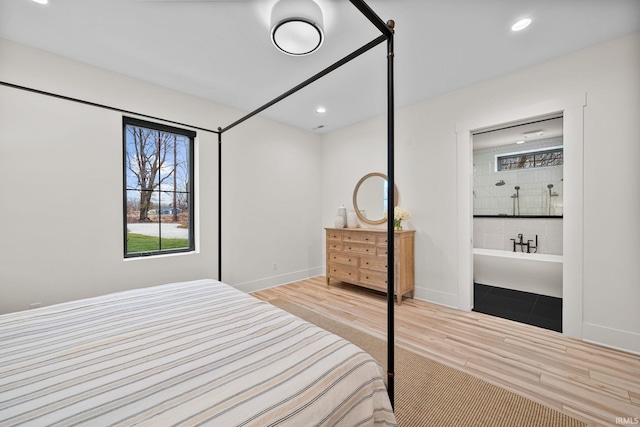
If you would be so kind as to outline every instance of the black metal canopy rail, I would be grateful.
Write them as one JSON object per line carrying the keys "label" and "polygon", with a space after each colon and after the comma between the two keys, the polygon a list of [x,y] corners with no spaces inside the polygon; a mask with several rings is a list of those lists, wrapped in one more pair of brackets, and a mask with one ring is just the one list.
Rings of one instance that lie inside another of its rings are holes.
{"label": "black metal canopy rail", "polygon": [[[95,107],[155,120],[199,130],[218,134],[218,279],[222,281],[222,157],[222,134],[335,70],[387,40],[387,154],[388,206],[395,206],[393,190],[395,186],[394,165],[394,98],[393,65],[394,52],[393,47],[394,29],[395,23],[390,20],[387,24],[362,0],[349,0],[373,25],[381,31],[382,35],[353,52],[291,89],[224,128],[220,127],[215,130],[183,123],[102,104],[1,81],[0,85]],[[387,221],[388,258],[387,295],[387,307],[388,351],[387,356],[388,360],[387,385],[391,403],[394,407],[394,288],[394,236],[393,221]]]}
{"label": "black metal canopy rail", "polygon": [[[395,23],[391,20],[386,23],[362,0],[349,0],[373,25],[381,31],[382,35],[370,42],[286,92],[251,112],[224,128],[218,127],[218,194],[219,198],[218,209],[218,278],[222,280],[222,174],[222,134],[291,95],[335,70],[381,43],[387,40],[387,152],[388,206],[395,207],[394,194],[395,183],[394,162],[394,90],[393,63],[394,55],[393,44]],[[392,407],[394,407],[394,285],[394,234],[393,221],[387,220],[388,265],[387,278],[387,358],[388,362],[387,383],[387,389]]]}

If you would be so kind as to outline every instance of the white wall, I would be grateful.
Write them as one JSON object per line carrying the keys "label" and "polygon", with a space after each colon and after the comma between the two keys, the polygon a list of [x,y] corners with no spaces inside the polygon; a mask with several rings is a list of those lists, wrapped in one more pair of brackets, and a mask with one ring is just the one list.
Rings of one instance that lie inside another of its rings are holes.
{"label": "white wall", "polygon": [[[0,313],[26,309],[33,303],[49,304],[143,286],[206,277],[217,278],[217,134],[197,130],[196,153],[196,215],[197,251],[192,253],[124,260],[122,229],[122,114],[7,87],[0,86]],[[321,261],[319,219],[313,219],[319,210],[319,137],[257,117],[226,134],[224,138],[224,182],[223,280],[238,286],[258,280],[263,284],[280,282],[319,269]],[[0,39],[0,80],[210,129],[224,126],[241,117],[243,113],[196,98]],[[302,168],[306,172],[304,178],[292,179]],[[302,241],[308,249],[306,254],[299,249]],[[278,262],[278,270],[272,270],[271,260]],[[278,151],[277,162],[267,161]],[[288,203],[288,217],[281,208]]]}
{"label": "white wall", "polygon": [[[583,239],[584,243],[583,300],[572,302],[582,306],[582,335],[584,339],[640,353],[640,285],[640,249],[636,237],[640,235],[640,167],[640,121],[640,34],[636,33],[601,45],[400,110],[396,113],[396,178],[402,205],[412,213],[410,224],[416,231],[416,297],[451,306],[458,306],[458,272],[462,268],[457,261],[457,213],[458,209],[457,180],[456,125],[478,117],[547,102],[558,98],[587,96],[587,106],[584,110],[584,174]],[[323,226],[331,226],[337,205],[348,200],[357,178],[371,171],[385,171],[385,117],[325,135],[322,152],[323,194]]]}
{"label": "white wall", "polygon": [[[513,251],[513,238],[517,241],[518,235],[522,233],[524,242],[531,240],[531,247],[536,246],[535,239],[537,238],[537,248],[529,251],[541,254],[563,255],[563,218],[524,218],[474,217],[473,222],[473,247],[506,251]],[[516,252],[527,251],[520,246],[516,246]]]}
{"label": "white wall", "polygon": [[265,125],[268,121],[256,118],[258,129],[241,134],[249,127],[249,121],[223,134],[223,280],[249,292],[322,274],[322,248],[324,244],[320,222],[320,170],[319,166],[320,148],[320,136],[284,126]]}

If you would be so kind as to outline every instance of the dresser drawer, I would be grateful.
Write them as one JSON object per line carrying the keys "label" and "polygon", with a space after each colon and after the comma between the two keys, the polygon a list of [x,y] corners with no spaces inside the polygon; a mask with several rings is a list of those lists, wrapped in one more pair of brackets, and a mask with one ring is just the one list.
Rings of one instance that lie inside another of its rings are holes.
{"label": "dresser drawer", "polygon": [[375,244],[376,240],[376,235],[374,234],[363,232],[348,232],[344,233],[343,240],[344,242],[365,243]]}
{"label": "dresser drawer", "polygon": [[369,287],[383,291],[387,291],[387,275],[386,273],[371,271],[364,270],[360,270],[359,278],[361,283],[366,285]]}
{"label": "dresser drawer", "polygon": [[327,236],[326,236],[328,241],[341,241],[344,233],[340,231],[328,230],[327,231]]}
{"label": "dresser drawer", "polygon": [[356,267],[345,266],[345,265],[330,263],[328,269],[328,276],[334,279],[352,283],[357,283],[358,271]]}
{"label": "dresser drawer", "polygon": [[376,238],[376,245],[379,246],[387,246],[388,242],[388,239],[386,234],[382,235],[377,235]]}
{"label": "dresser drawer", "polygon": [[387,272],[387,259],[383,257],[375,257],[361,256],[360,267],[365,269],[378,271],[381,272]]}
{"label": "dresser drawer", "polygon": [[327,243],[327,249],[330,250],[337,251],[341,251],[343,250],[343,246],[341,242],[337,241],[332,241],[328,240]]}
{"label": "dresser drawer", "polygon": [[342,249],[346,252],[349,252],[357,254],[372,255],[376,255],[376,248],[374,245],[370,245],[362,243],[345,243]]}
{"label": "dresser drawer", "polygon": [[333,264],[334,263],[351,266],[357,267],[358,261],[358,256],[352,254],[341,252],[333,251],[329,251],[329,262]]}

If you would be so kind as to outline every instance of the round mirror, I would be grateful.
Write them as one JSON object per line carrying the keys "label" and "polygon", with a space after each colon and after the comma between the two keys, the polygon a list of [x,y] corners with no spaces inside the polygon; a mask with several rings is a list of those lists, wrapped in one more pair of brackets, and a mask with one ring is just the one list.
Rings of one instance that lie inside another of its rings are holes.
{"label": "round mirror", "polygon": [[[387,176],[381,173],[374,172],[366,175],[360,179],[355,188],[353,195],[353,204],[356,214],[361,221],[370,224],[383,224],[387,219],[383,216],[387,210],[387,181]],[[398,190],[394,185],[394,207],[398,205]]]}

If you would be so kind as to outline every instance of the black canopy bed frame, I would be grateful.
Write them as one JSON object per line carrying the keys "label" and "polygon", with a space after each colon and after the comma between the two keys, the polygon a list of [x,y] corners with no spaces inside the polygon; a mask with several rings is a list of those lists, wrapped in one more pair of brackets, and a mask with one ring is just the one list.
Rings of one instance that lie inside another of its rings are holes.
{"label": "black canopy bed frame", "polygon": [[[0,85],[91,106],[161,121],[217,134],[218,138],[218,279],[222,281],[222,135],[226,132],[312,83],[318,80],[385,41],[387,42],[387,154],[388,206],[395,206],[394,193],[395,182],[394,171],[394,33],[395,22],[391,20],[386,23],[362,0],[349,0],[381,33],[381,35],[313,76],[229,125],[215,130],[183,123],[93,102],[40,90],[3,81],[0,81]],[[387,299],[387,358],[388,362],[387,377],[387,389],[392,407],[394,407],[394,278],[394,234],[393,221],[387,221],[388,252]]]}

